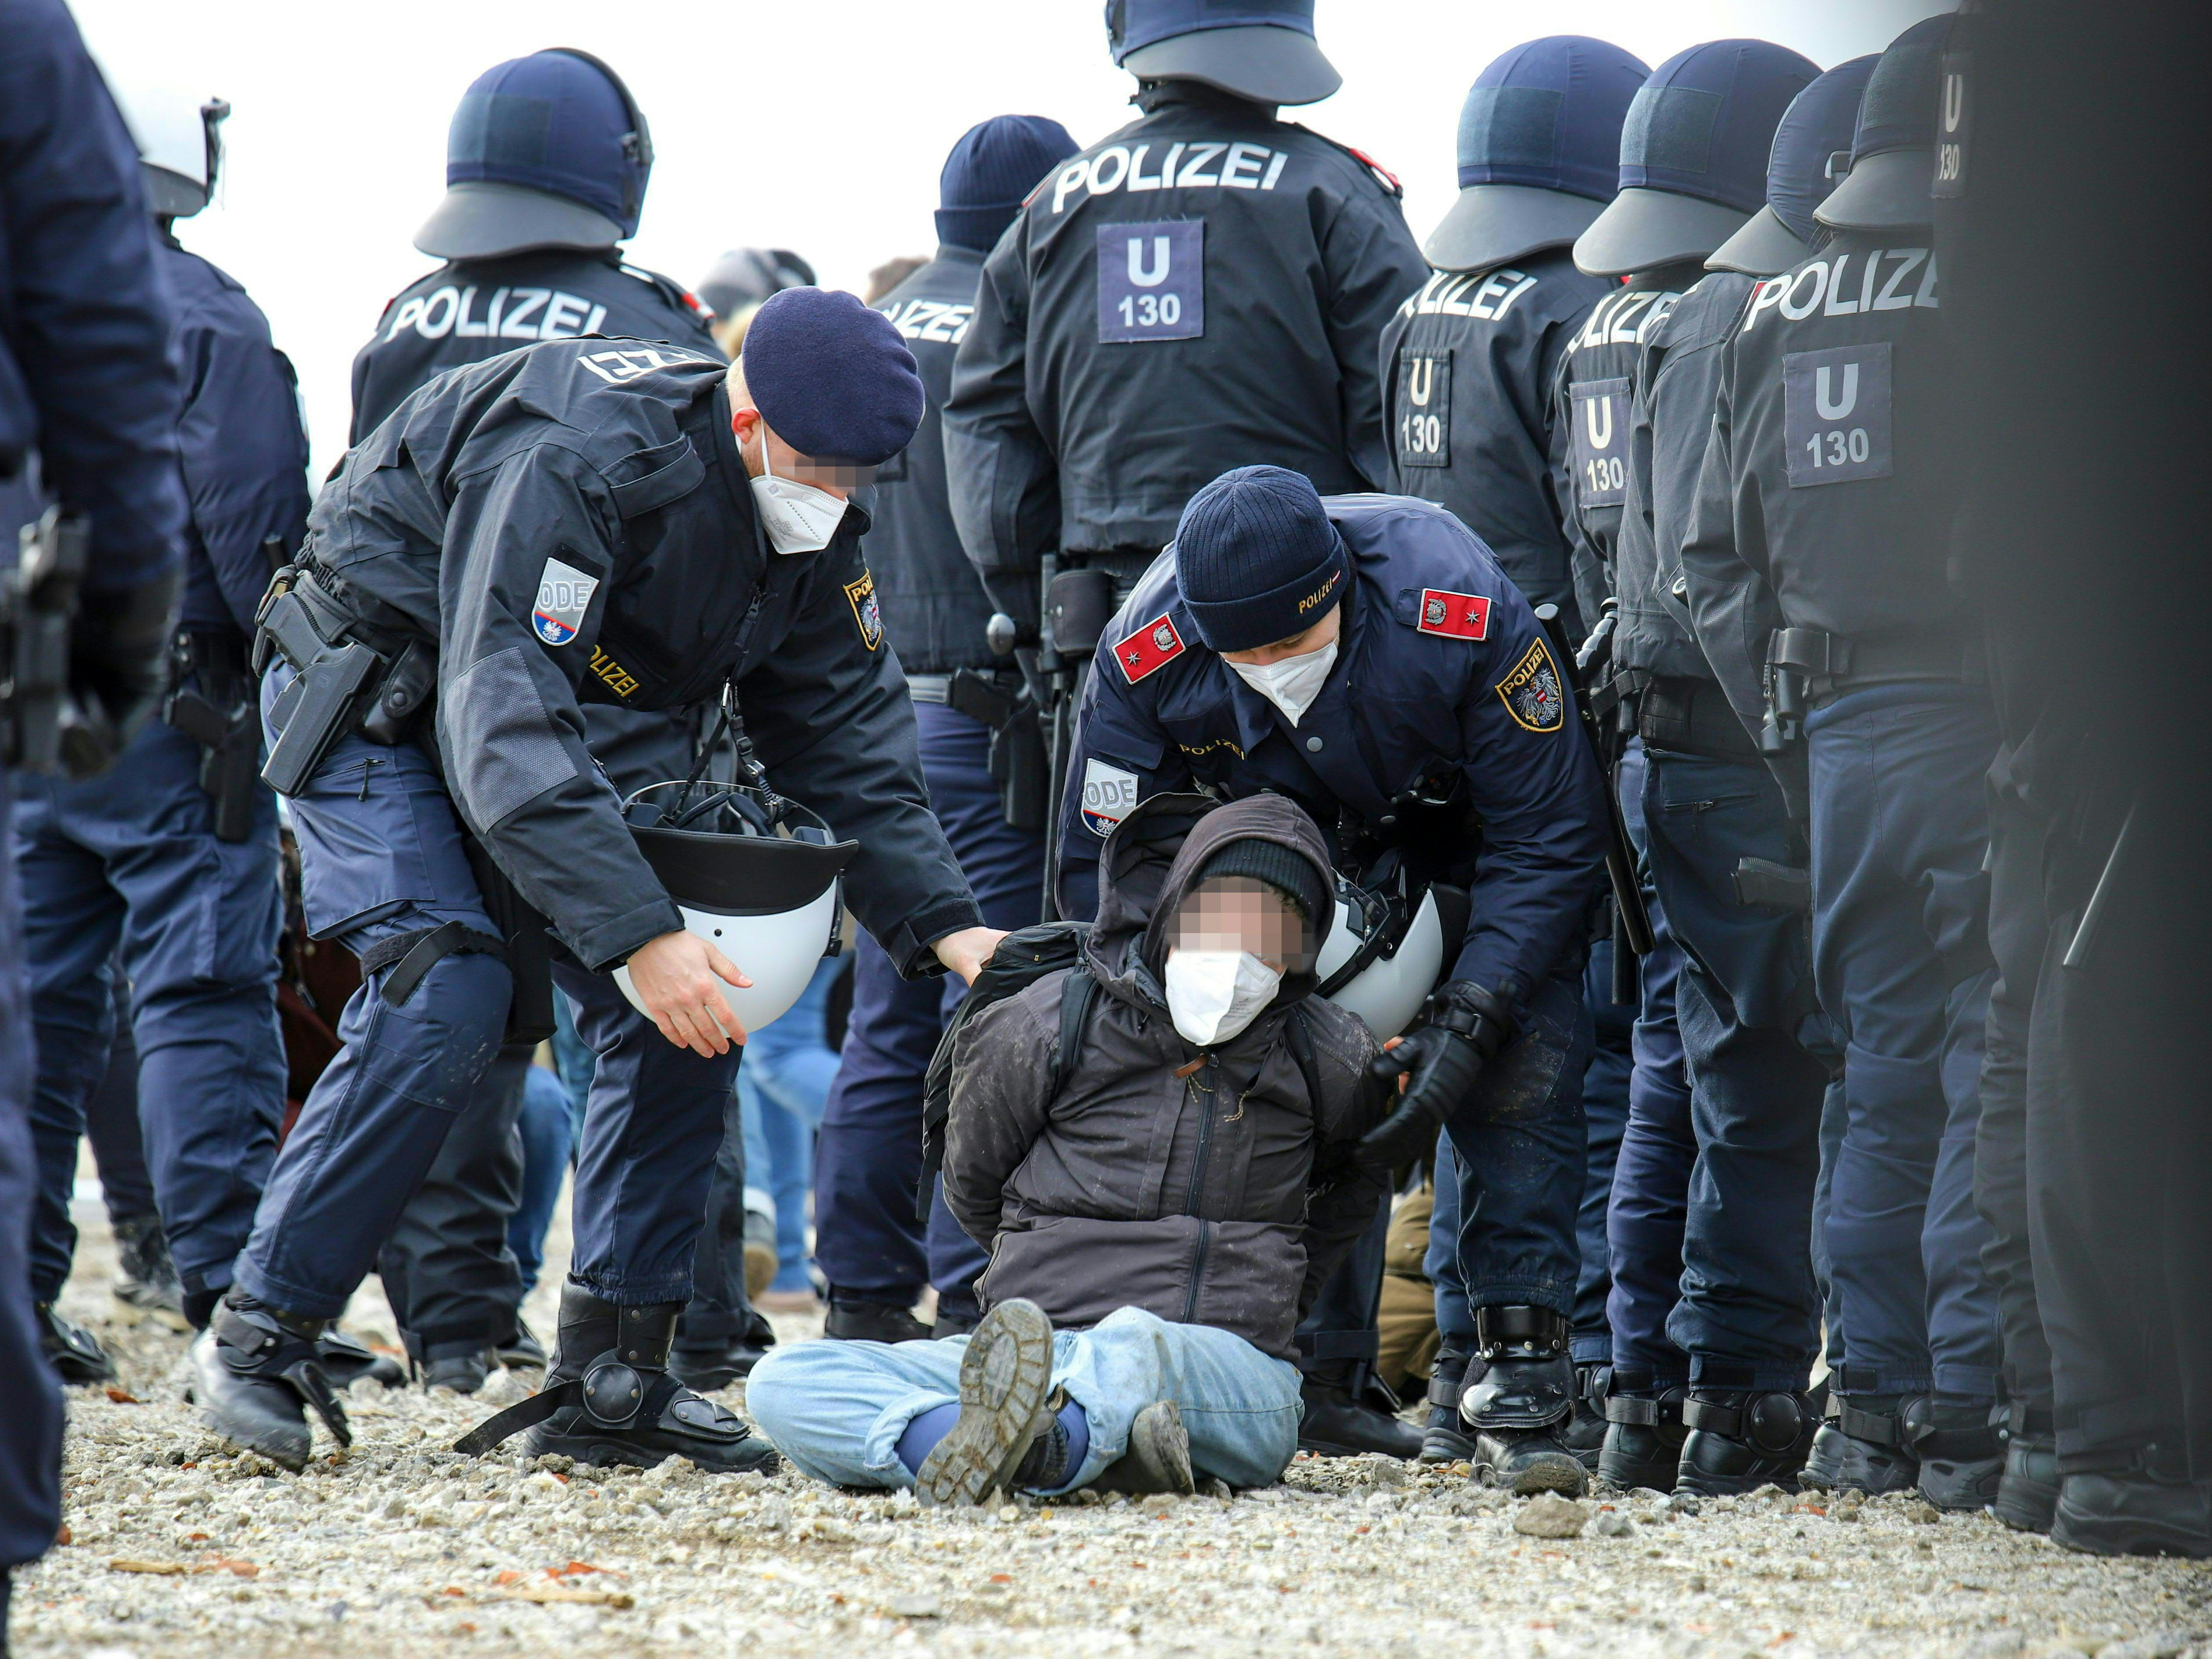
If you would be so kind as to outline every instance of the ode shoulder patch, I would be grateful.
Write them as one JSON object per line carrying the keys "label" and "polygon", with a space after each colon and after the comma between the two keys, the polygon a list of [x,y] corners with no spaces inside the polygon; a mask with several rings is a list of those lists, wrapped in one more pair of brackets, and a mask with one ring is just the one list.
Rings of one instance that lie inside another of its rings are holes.
{"label": "ode shoulder patch", "polygon": [[1425,589],[1420,592],[1419,611],[1414,623],[1418,632],[1479,641],[1486,639],[1492,600],[1486,597],[1442,590]]}
{"label": "ode shoulder patch", "polygon": [[1102,839],[1105,838],[1137,804],[1139,780],[1136,775],[1096,758],[1086,761],[1080,810],[1083,823]]}
{"label": "ode shoulder patch", "polygon": [[843,585],[843,590],[852,608],[863,643],[871,653],[879,647],[883,638],[883,623],[872,572],[864,571],[860,579]]}
{"label": "ode shoulder patch", "polygon": [[1526,729],[1544,733],[1562,729],[1565,707],[1560,677],[1544,638],[1538,637],[1515,665],[1493,688],[1516,723]]}
{"label": "ode shoulder patch", "polygon": [[547,558],[543,568],[532,619],[534,631],[543,642],[552,647],[564,646],[576,637],[600,580],[556,558]]}
{"label": "ode shoulder patch", "polygon": [[1115,656],[1129,684],[1136,684],[1182,653],[1186,647],[1168,614],[1164,613],[1121,640],[1115,647]]}

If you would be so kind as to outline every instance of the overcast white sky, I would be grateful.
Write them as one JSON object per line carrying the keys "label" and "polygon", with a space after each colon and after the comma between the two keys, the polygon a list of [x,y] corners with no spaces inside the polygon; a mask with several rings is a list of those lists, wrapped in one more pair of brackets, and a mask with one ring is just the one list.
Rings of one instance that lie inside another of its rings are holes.
{"label": "overcast white sky", "polygon": [[[938,169],[953,141],[973,123],[1005,112],[1052,115],[1085,145],[1127,121],[1132,81],[1110,64],[1098,0],[813,0],[813,3],[655,5],[603,0],[73,0],[82,30],[121,89],[145,79],[233,102],[223,187],[216,204],[181,228],[182,240],[240,279],[270,316],[276,340],[296,363],[309,410],[318,477],[337,458],[349,422],[349,363],[390,295],[434,264],[411,247],[411,234],[440,198],[450,112],[471,79],[495,63],[547,46],[575,46],[603,57],[624,76],[649,118],[658,157],[632,259],[692,283],[723,248],[747,244],[792,246],[811,259],[825,285],[860,289],[869,268],[894,254],[931,251]],[[1404,179],[1408,223],[1424,237],[1451,201],[1455,120],[1466,88],[1483,65],[1510,46],[1542,33],[1584,33],[1616,41],[1652,64],[1701,40],[1747,34],[1789,44],[1824,67],[1881,46],[1914,20],[1952,7],[1932,0],[1565,0],[1544,6],[1480,5],[1470,0],[1319,0],[1317,38],[1346,79],[1339,94],[1293,117],[1368,152]]]}

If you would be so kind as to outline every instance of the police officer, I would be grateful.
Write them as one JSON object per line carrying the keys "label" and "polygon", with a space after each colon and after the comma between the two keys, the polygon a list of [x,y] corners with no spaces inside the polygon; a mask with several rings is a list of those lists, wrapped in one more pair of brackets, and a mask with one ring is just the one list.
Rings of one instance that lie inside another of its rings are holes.
{"label": "police officer", "polygon": [[711,332],[726,356],[734,358],[740,353],[744,332],[755,312],[771,295],[789,287],[815,285],[816,274],[809,263],[792,250],[747,247],[727,251],[719,258],[694,290],[699,301],[712,315]]}
{"label": "police officer", "polygon": [[[1567,249],[1615,193],[1621,123],[1649,69],[1626,51],[1585,37],[1559,36],[1522,44],[1487,66],[1470,90],[1461,116],[1457,160],[1461,193],[1423,249],[1434,272],[1400,307],[1382,334],[1381,368],[1395,489],[1447,507],[1486,544],[1526,599],[1576,614],[1562,517],[1565,434],[1550,394],[1565,345],[1594,305],[1618,285],[1577,270]],[[1596,1445],[1585,1424],[1589,1367],[1611,1361],[1604,1321],[1606,1199],[1627,1105],[1632,1009],[1613,1002],[1610,939],[1594,947],[1584,992],[1596,1039],[1583,1096],[1590,1147],[1580,1227],[1583,1265],[1575,1313],[1578,1401],[1575,1438]],[[1423,1460],[1447,1463],[1472,1455],[1455,1409],[1474,1346],[1474,1318],[1458,1270],[1459,1193],[1449,1140],[1439,1145],[1437,1198],[1425,1268],[1436,1286],[1441,1346],[1431,1376]]]}
{"label": "police officer", "polygon": [[1583,1489],[1585,1469],[1558,1437],[1571,1410],[1574,1379],[1566,1342],[1578,1260],[1575,1224],[1583,1176],[1581,984],[1583,927],[1605,838],[1602,788],[1556,659],[1530,609],[1480,541],[1443,509],[1410,498],[1359,495],[1328,500],[1286,469],[1235,470],[1203,489],[1185,510],[1173,549],[1149,571],[1107,632],[1087,685],[1076,757],[1059,825],[1062,910],[1088,913],[1103,838],[1135,802],[1159,791],[1196,788],[1226,798],[1270,789],[1292,796],[1331,831],[1340,868],[1371,868],[1389,856],[1419,882],[1472,886],[1472,921],[1421,1025],[1388,1059],[1413,1071],[1402,1109],[1372,1137],[1368,1156],[1384,1166],[1409,1162],[1439,1121],[1454,1140],[1467,1192],[1460,1247],[1485,1371],[1460,1402],[1481,1477],[1520,1491]]}
{"label": "police officer", "polygon": [[[986,641],[992,606],[963,550],[950,514],[941,415],[957,350],[970,324],[983,260],[1038,180],[1079,148],[1057,122],[1005,115],[975,126],[956,143],[942,171],[937,255],[877,303],[915,355],[930,402],[914,444],[879,472],[866,550],[888,639],[898,651],[915,708],[930,799],[988,923],[1010,928],[1030,924],[1039,915],[1046,804],[1042,745],[1018,675]],[[972,1285],[988,1258],[938,1202],[923,1236],[915,1218],[924,1076],[957,986],[903,980],[881,947],[864,938],[856,947],[853,1003],[840,1068],[824,1108],[816,1152],[816,1260],[830,1286],[826,1335],[895,1340],[930,1334],[909,1312],[927,1281],[938,1290],[936,1334],[954,1334],[981,1317]]]}
{"label": "police officer", "polygon": [[[65,581],[46,580],[17,596],[3,620],[12,673],[0,720],[0,823],[26,767],[68,762],[84,772],[113,757],[112,732],[152,712],[168,646],[185,509],[175,459],[179,378],[168,355],[169,325],[133,145],[62,0],[5,0],[0,6],[0,181],[11,206],[0,230],[0,539],[14,583],[17,527],[40,515],[46,498],[85,526],[82,592],[71,621]],[[31,1302],[25,1235],[38,1184],[26,1109],[34,1077],[15,881],[0,882],[0,1645],[4,1645],[12,1568],[41,1557],[58,1533],[62,1411]],[[44,684],[26,672],[21,648],[32,634],[68,633],[67,685]],[[58,705],[65,690],[77,717],[63,730]],[[60,550],[52,532],[41,538],[41,557]]]}
{"label": "police officer", "polygon": [[[711,312],[672,279],[623,263],[618,245],[636,230],[653,160],[646,119],[614,71],[587,54],[556,48],[495,65],[463,97],[450,129],[447,194],[415,239],[419,249],[447,261],[392,299],[354,362],[352,441],[362,441],[410,394],[441,371],[544,340],[591,333],[671,343],[689,350],[718,352]],[[500,1061],[508,1085],[491,1097],[492,1109],[463,1114],[379,1257],[380,1274],[424,1385],[473,1394],[498,1360],[542,1366],[544,1353],[518,1312],[522,1287],[506,1231],[520,1190],[522,1152],[515,1126],[530,1048],[518,1042]],[[746,1299],[738,1249],[720,1248],[726,1230],[712,1224],[695,1299],[680,1328],[673,1370],[692,1386],[719,1389],[741,1372],[773,1334]],[[586,742],[620,792],[687,775],[701,731],[696,710],[637,712],[593,705],[585,710]],[[742,1138],[710,1192],[710,1212],[743,1200]]]}
{"label": "police officer", "polygon": [[144,85],[127,100],[143,147],[146,198],[160,232],[157,264],[172,309],[171,348],[185,393],[175,440],[187,507],[184,591],[163,720],[145,726],[115,771],[97,780],[26,779],[14,830],[40,1065],[33,1117],[44,1181],[33,1231],[33,1290],[48,1314],[64,1377],[96,1382],[113,1372],[88,1333],[63,1331],[50,1310],[69,1274],[76,1236],[68,1217],[88,1098],[106,1073],[117,1010],[113,977],[125,978],[147,1152],[190,1322],[202,1325],[224,1288],[274,1156],[287,1070],[276,1013],[276,939],[281,922],[275,799],[258,780],[258,735],[246,663],[248,635],[275,548],[289,554],[305,530],[307,453],[291,367],[272,343],[265,318],[233,279],[177,242],[173,226],[211,199],[227,103]]}
{"label": "police officer", "polygon": [[[409,399],[353,452],[319,500],[302,563],[264,611],[270,779],[294,789],[310,928],[362,954],[366,977],[341,1026],[348,1045],[318,1084],[275,1171],[229,1295],[192,1351],[197,1397],[218,1431],[297,1468],[311,1444],[302,1401],[342,1425],[307,1346],[350,1291],[443,1139],[454,1111],[477,1109],[514,1002],[537,974],[527,949],[550,923],[567,956],[553,970],[598,1060],[578,1163],[574,1256],[547,1389],[468,1441],[474,1449],[534,1424],[538,1450],[652,1464],[673,1453],[717,1470],[757,1466],[771,1456],[738,1421],[665,1374],[736,1064],[720,986],[746,984],[743,965],[692,933],[641,854],[584,744],[579,698],[681,708],[728,686],[771,778],[860,843],[850,869],[854,908],[906,972],[938,960],[970,976],[994,945],[926,806],[908,708],[856,545],[866,523],[845,493],[913,436],[924,395],[891,326],[848,296],[798,288],[762,307],[736,367],[704,350],[599,339],[556,341],[448,373]],[[612,1012],[605,975],[619,965],[646,1015]]]}
{"label": "police officer", "polygon": [[1616,1372],[1602,1474],[1615,1485],[1686,1488],[1715,1494],[1792,1478],[1811,1436],[1802,1390],[1820,1338],[1809,1256],[1818,1127],[1832,1048],[1813,992],[1809,939],[1794,899],[1804,860],[1802,828],[1793,833],[1782,794],[1697,646],[1679,591],[1680,558],[1711,428],[1719,353],[1758,281],[1808,257],[1816,234],[1810,213],[1831,186],[1831,155],[1849,147],[1860,97],[1875,60],[1870,55],[1827,72],[1795,96],[1774,131],[1765,168],[1765,205],[1727,240],[1642,349],[1632,371],[1626,499],[1613,554],[1620,617],[1611,644],[1614,670],[1642,680],[1632,703],[1644,755],[1641,798],[1628,800],[1662,913],[1681,949],[1673,1001],[1688,1088],[1685,1115],[1638,1117],[1624,1146],[1613,1228]]}
{"label": "police officer", "polygon": [[1698,641],[1741,718],[1777,747],[1802,739],[1809,774],[1814,970],[1822,1007],[1840,1029],[1847,1120],[1825,1228],[1849,1349],[1833,1375],[1840,1415],[1820,1430],[1802,1478],[1810,1486],[1919,1491],[1939,1507],[1979,1510],[1993,1497],[2002,1462],[1991,1418],[1999,1361],[1995,1300],[1978,1256],[1988,1231],[1973,1211],[1971,1186],[1984,1010],[1990,981],[1983,780],[1997,744],[1973,610],[1948,573],[1957,488],[1937,418],[1945,379],[1938,276],[1927,240],[1940,56],[1949,18],[1908,29],[1882,56],[1864,91],[1848,174],[1814,216],[1835,234],[1818,254],[1759,287],[1723,349],[1714,424],[1683,570]]}

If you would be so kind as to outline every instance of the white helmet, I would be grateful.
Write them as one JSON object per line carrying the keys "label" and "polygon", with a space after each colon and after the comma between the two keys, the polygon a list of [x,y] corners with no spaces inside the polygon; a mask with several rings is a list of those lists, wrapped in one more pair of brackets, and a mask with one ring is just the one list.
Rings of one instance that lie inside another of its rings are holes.
{"label": "white helmet", "polygon": [[1455,950],[1467,922],[1466,899],[1462,889],[1421,885],[1413,897],[1401,873],[1382,889],[1367,889],[1339,874],[1335,921],[1316,959],[1317,994],[1359,1016],[1380,1042],[1399,1036],[1411,1024],[1448,966],[1447,949]]}
{"label": "white helmet", "polygon": [[185,94],[174,84],[112,84],[115,98],[140,150],[143,179],[151,212],[158,217],[185,217],[199,212],[212,198],[222,154],[220,126],[231,112],[231,106],[222,99]]}
{"label": "white helmet", "polygon": [[[737,1024],[750,1035],[786,1013],[805,990],[821,959],[834,950],[842,907],[840,873],[859,850],[857,842],[838,842],[820,818],[785,798],[742,785],[669,781],[640,790],[625,803],[625,814],[641,851],[678,905],[686,931],[714,945],[754,982],[747,988],[722,985],[722,994]],[[625,965],[614,972],[617,982],[631,1004],[644,1012]]]}

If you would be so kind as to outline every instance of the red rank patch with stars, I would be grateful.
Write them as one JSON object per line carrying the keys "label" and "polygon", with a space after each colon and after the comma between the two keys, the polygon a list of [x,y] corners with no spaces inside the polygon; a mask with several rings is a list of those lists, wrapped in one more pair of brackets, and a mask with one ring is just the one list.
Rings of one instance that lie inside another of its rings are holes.
{"label": "red rank patch with stars", "polygon": [[1121,640],[1115,647],[1115,656],[1129,684],[1134,684],[1182,653],[1186,647],[1169,616],[1164,613]]}
{"label": "red rank patch with stars", "polygon": [[1433,589],[1421,591],[1418,630],[1425,633],[1476,641],[1486,639],[1492,602],[1488,598]]}

